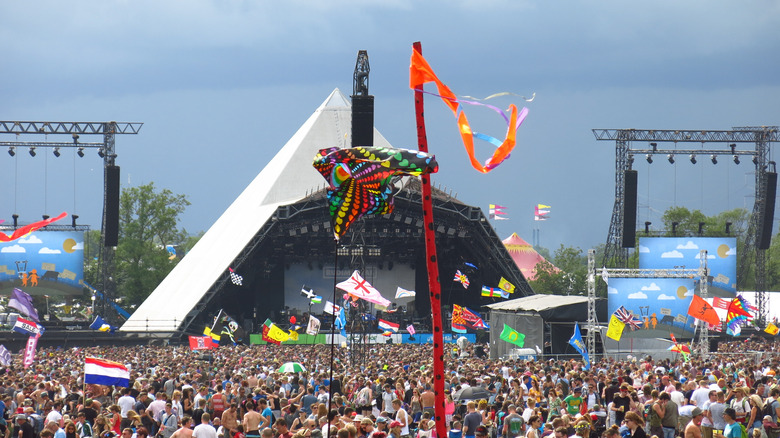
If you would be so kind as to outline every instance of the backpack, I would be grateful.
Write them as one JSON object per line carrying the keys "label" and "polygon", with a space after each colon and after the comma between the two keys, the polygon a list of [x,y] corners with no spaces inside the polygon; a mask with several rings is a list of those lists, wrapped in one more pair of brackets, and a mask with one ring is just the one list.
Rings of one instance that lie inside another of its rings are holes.
{"label": "backpack", "polygon": [[367,388],[362,388],[359,392],[357,397],[356,400],[356,405],[359,407],[367,406],[369,405],[368,394],[368,390],[365,389]]}
{"label": "backpack", "polygon": [[646,423],[653,411],[652,408],[653,404],[651,403],[646,403],[643,408],[643,419],[644,419]]}
{"label": "backpack", "polygon": [[36,437],[40,437],[40,432],[44,429],[44,419],[41,415],[35,414],[29,415],[29,420],[33,428],[34,433]]}
{"label": "backpack", "polygon": [[763,407],[761,413],[762,418],[768,415],[772,417],[773,421],[777,421],[776,412],[776,405],[777,401],[773,400],[772,402],[765,402]]}
{"label": "backpack", "polygon": [[740,423],[741,433],[741,438],[748,438],[748,433],[745,426],[744,425]]}

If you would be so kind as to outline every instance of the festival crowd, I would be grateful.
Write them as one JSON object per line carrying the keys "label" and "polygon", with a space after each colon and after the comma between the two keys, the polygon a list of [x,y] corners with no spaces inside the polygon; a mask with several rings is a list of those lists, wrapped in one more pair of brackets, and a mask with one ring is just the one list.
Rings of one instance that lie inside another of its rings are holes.
{"label": "festival crowd", "polygon": [[[386,345],[364,346],[364,351],[320,345],[244,346],[220,347],[205,354],[174,346],[99,347],[39,350],[34,365],[24,370],[20,356],[0,371],[0,428],[4,438],[297,438],[439,438],[435,429],[432,354],[431,345]],[[720,344],[718,353],[702,357],[656,360],[651,357],[603,358],[587,367],[580,359],[494,360],[474,356],[472,351],[460,351],[445,360],[447,438],[651,438],[779,438],[780,384],[774,374],[780,371],[779,345],[757,338]],[[84,385],[84,357],[96,357],[123,363],[131,370],[129,387]],[[300,362],[307,371],[284,373],[276,371],[285,362]]]}

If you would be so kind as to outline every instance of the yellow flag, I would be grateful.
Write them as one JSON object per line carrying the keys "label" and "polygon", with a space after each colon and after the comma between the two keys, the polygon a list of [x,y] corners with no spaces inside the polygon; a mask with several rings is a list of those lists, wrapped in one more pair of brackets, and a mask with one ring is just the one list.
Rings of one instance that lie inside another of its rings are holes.
{"label": "yellow flag", "polygon": [[503,277],[502,276],[498,284],[498,287],[503,290],[510,293],[514,293],[515,289],[515,286]]}
{"label": "yellow flag", "polygon": [[289,340],[296,341],[299,339],[299,335],[296,331],[290,330],[289,333]]}
{"label": "yellow flag", "polygon": [[621,339],[625,324],[621,321],[614,315],[612,315],[609,324],[606,336],[617,341]]}
{"label": "yellow flag", "polygon": [[777,335],[780,330],[777,326],[770,322],[764,330],[765,332],[770,334],[774,336],[775,335]]}
{"label": "yellow flag", "polygon": [[289,339],[289,335],[283,330],[274,324],[272,324],[269,329],[267,336],[274,340],[279,342],[283,342]]}

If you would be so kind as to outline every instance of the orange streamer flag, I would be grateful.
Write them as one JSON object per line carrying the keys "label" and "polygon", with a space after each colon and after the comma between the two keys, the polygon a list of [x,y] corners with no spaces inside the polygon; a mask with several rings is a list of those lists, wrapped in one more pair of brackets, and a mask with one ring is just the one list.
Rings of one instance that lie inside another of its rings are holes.
{"label": "orange streamer flag", "polygon": [[20,227],[15,230],[10,236],[4,233],[0,232],[0,242],[8,242],[13,241],[63,218],[67,216],[67,212],[62,212],[59,216],[39,221],[26,225]]}
{"label": "orange streamer flag", "polygon": [[714,308],[702,298],[694,294],[688,310],[688,314],[693,317],[700,320],[705,321],[711,325],[715,326],[720,324],[720,320]]}
{"label": "orange streamer flag", "polygon": [[[528,114],[527,108],[523,108],[519,115],[517,107],[512,103],[509,107],[510,116],[507,120],[508,126],[506,138],[502,141],[472,131],[467,118],[460,106],[460,102],[456,95],[443,83],[437,77],[421,53],[413,50],[411,59],[410,72],[410,88],[420,91],[425,83],[434,82],[438,90],[438,95],[451,110],[457,119],[458,127],[465,147],[473,167],[483,173],[487,173],[500,164],[508,157],[516,144],[516,130]],[[484,165],[474,156],[474,140],[475,136],[496,145],[497,149]]]}

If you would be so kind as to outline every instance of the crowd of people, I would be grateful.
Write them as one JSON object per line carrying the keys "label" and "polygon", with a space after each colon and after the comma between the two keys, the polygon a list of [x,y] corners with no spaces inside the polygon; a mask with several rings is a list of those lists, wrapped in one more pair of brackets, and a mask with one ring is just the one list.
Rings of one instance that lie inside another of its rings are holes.
{"label": "crowd of people", "polygon": [[[16,354],[11,365],[0,370],[0,430],[5,438],[301,438],[446,438],[437,436],[431,345],[381,345],[358,350],[320,345],[240,346],[220,347],[204,355],[182,346],[97,347],[39,350],[34,364],[25,370]],[[445,359],[445,419],[448,438],[603,438],[777,438],[780,389],[775,373],[780,371],[779,345],[757,338],[723,344],[719,353],[703,357],[655,359],[651,357],[600,358],[588,367],[580,360],[538,359],[534,361],[480,358],[466,352]],[[97,357],[125,364],[130,371],[129,387],[113,387],[84,384],[84,357]],[[277,372],[284,362],[299,362],[307,369],[297,373]]]}

